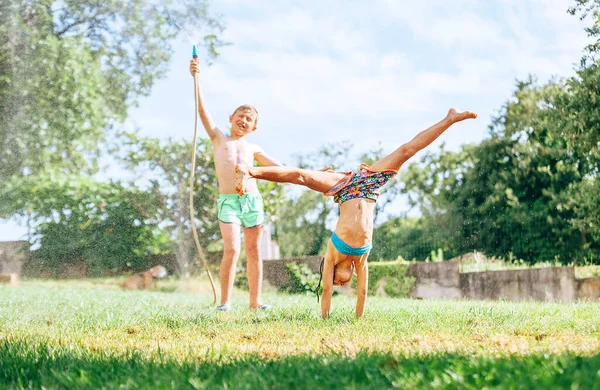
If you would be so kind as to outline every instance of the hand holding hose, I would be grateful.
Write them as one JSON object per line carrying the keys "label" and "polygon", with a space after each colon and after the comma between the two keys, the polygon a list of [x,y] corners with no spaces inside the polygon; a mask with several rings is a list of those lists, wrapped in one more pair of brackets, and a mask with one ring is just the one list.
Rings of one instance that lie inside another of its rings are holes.
{"label": "hand holding hose", "polygon": [[196,77],[200,72],[200,66],[198,58],[197,57],[193,59],[192,60],[190,64],[190,74],[194,77]]}

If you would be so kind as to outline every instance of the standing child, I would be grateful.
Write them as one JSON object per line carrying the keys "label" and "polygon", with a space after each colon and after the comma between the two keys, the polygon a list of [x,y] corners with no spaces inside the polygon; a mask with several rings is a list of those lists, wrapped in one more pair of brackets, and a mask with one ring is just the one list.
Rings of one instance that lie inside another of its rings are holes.
{"label": "standing child", "polygon": [[[234,183],[234,169],[237,164],[252,166],[254,160],[264,166],[281,166],[281,164],[266,154],[259,146],[246,142],[245,137],[257,129],[258,111],[253,106],[245,105],[238,107],[229,118],[231,125],[231,135],[225,135],[216,126],[206,108],[200,83],[197,83],[198,111],[203,125],[213,145],[215,165],[220,195],[218,199],[218,216],[221,232],[224,242],[224,252],[220,267],[221,301],[217,309],[223,311],[230,310],[231,291],[233,287],[236,265],[241,249],[241,231],[243,227],[247,263],[247,273],[251,308],[270,309],[270,306],[261,303],[262,275],[262,263],[260,247],[264,217],[263,201],[254,179],[246,183],[247,193],[240,195],[236,193]],[[199,72],[199,62],[197,58],[191,61],[190,71],[193,77]]]}
{"label": "standing child", "polygon": [[401,166],[416,153],[429,145],[453,124],[471,118],[476,118],[476,114],[469,111],[460,113],[451,108],[445,118],[417,135],[409,142],[401,146],[389,155],[370,166],[362,164],[357,172],[340,173],[331,171],[317,171],[286,167],[253,167],[249,164],[241,163],[236,166],[235,188],[239,195],[253,187],[253,179],[260,179],[278,182],[298,184],[333,197],[336,202],[340,204],[340,215],[335,229],[327,246],[322,273],[323,281],[322,318],[329,316],[333,285],[344,285],[351,280],[354,270],[357,276],[357,294],[356,315],[359,319],[363,315],[366,305],[368,282],[368,272],[367,259],[372,246],[372,239],[375,202],[379,195],[379,189],[389,180],[396,175]]}

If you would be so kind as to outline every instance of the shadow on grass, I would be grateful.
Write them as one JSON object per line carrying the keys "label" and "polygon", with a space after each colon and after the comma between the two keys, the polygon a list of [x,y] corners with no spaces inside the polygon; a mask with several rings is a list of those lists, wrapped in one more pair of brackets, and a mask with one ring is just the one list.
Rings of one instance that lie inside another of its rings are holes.
{"label": "shadow on grass", "polygon": [[345,356],[336,354],[291,356],[277,359],[264,359],[254,355],[237,357],[215,354],[200,356],[189,355],[182,363],[172,356],[158,355],[150,358],[134,351],[123,354],[114,354],[107,351],[86,349],[76,346],[60,346],[41,343],[29,343],[24,340],[1,340],[0,345],[0,383],[12,388],[120,388],[124,389],[201,388],[291,388],[295,389],[336,388],[467,388],[480,389],[484,387],[491,388],[547,389],[554,388],[600,389],[600,355],[584,357],[569,354],[495,357],[491,356],[468,356],[448,353],[417,356],[396,356],[389,354],[362,352],[355,356]]}

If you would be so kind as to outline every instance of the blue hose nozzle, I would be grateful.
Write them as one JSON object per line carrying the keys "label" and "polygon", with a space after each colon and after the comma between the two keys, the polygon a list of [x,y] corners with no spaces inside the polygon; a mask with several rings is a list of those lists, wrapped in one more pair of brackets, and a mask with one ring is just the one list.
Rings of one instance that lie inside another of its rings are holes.
{"label": "blue hose nozzle", "polygon": [[197,48],[196,45],[193,45],[192,57],[194,58],[198,58],[197,52]]}

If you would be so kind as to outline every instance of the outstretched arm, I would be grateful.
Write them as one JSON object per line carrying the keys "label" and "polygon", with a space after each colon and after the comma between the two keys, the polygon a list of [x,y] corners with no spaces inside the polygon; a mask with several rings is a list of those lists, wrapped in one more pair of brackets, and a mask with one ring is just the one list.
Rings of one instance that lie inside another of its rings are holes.
{"label": "outstretched arm", "polygon": [[282,164],[272,157],[265,153],[263,149],[258,146],[257,145],[257,149],[254,154],[254,158],[256,162],[257,162],[262,166],[282,166]]}
{"label": "outstretched arm", "polygon": [[363,316],[366,306],[368,286],[368,267],[367,260],[368,254],[360,259],[360,263],[356,266],[357,284],[356,292],[357,294],[356,315],[357,319]]}
{"label": "outstretched arm", "polygon": [[193,77],[197,78],[196,86],[196,90],[198,106],[197,109],[201,119],[203,125],[208,135],[212,141],[223,136],[220,130],[216,128],[216,127],[211,116],[206,108],[201,86],[199,80],[199,61],[197,57],[191,61],[190,66],[190,72]]}
{"label": "outstretched arm", "polygon": [[323,290],[322,294],[321,301],[322,318],[326,318],[329,316],[332,296],[333,292],[334,258],[331,247],[332,247],[331,241],[328,244],[323,266]]}

